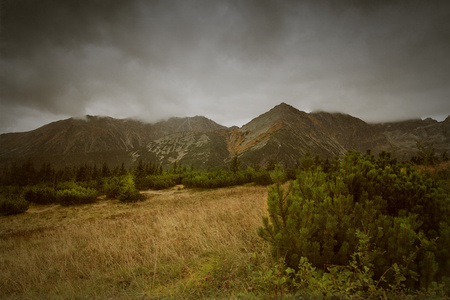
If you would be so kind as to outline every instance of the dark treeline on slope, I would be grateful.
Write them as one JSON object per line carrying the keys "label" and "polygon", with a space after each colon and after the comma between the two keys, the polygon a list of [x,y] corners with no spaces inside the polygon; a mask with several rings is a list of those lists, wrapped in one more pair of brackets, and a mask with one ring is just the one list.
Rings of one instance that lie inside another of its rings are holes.
{"label": "dark treeline on slope", "polygon": [[105,162],[101,167],[86,164],[78,167],[66,167],[62,169],[56,169],[50,163],[43,164],[40,168],[36,168],[33,162],[30,160],[20,166],[13,164],[3,169],[0,178],[0,215],[17,214],[27,210],[30,202],[40,204],[58,203],[64,205],[82,204],[95,202],[100,194],[111,194],[112,186],[116,185],[115,189],[119,189],[120,193],[111,195],[124,201],[136,201],[142,198],[135,186],[135,178],[140,178],[151,175],[163,175],[163,169],[156,164],[139,162],[136,168],[127,170],[123,163],[120,167],[110,168]]}
{"label": "dark treeline on slope", "polygon": [[[98,181],[104,178],[114,176],[121,176],[130,173],[132,173],[143,189],[148,188],[153,188],[145,176],[160,176],[166,174],[176,174],[179,176],[173,176],[177,184],[181,184],[180,178],[188,178],[187,183],[191,187],[196,185],[194,178],[201,175],[211,178],[224,175],[226,171],[233,171],[227,174],[235,177],[243,174],[238,172],[246,169],[246,167],[258,173],[265,173],[261,171],[270,171],[274,169],[275,165],[280,163],[272,159],[268,164],[265,169],[256,163],[249,166],[243,166],[236,155],[230,162],[228,168],[219,168],[213,171],[209,169],[205,171],[195,170],[193,165],[187,167],[176,162],[172,166],[167,167],[164,171],[162,166],[153,162],[140,160],[133,166],[126,168],[124,163],[112,167],[105,162],[99,165],[95,164],[84,164],[64,167],[60,168],[56,167],[50,163],[39,164],[31,159],[22,164],[14,163],[7,165],[3,165],[0,171],[0,185],[23,186],[28,186],[43,183],[56,185],[60,182],[71,181],[79,182]],[[436,155],[435,150],[432,146],[425,146],[418,141],[417,146],[418,152],[409,160],[415,164],[426,165],[433,165],[440,162],[448,161],[448,154],[445,152],[440,155]],[[325,160],[318,155],[313,156],[307,152],[304,156],[309,159],[312,159],[315,165],[322,164],[324,169],[328,169],[331,161],[327,158]],[[299,167],[299,162],[295,165],[286,165],[286,163],[281,163],[288,172],[289,179],[295,179],[295,172]],[[266,173],[261,176],[267,178],[268,174]],[[209,187],[204,182],[202,187]],[[211,183],[213,188],[215,184]],[[337,156],[334,161],[338,160]]]}
{"label": "dark treeline on slope", "polygon": [[[27,186],[45,183],[57,186],[59,182],[64,182],[68,181],[81,182],[97,181],[107,177],[127,175],[134,168],[126,169],[123,163],[119,166],[112,168],[105,162],[100,166],[86,164],[79,166],[60,168],[56,168],[49,163],[44,163],[38,168],[32,160],[29,160],[20,166],[12,164],[3,168],[0,180],[0,185]],[[137,175],[141,176],[153,174],[162,174],[162,167],[153,163],[139,161],[136,170]]]}

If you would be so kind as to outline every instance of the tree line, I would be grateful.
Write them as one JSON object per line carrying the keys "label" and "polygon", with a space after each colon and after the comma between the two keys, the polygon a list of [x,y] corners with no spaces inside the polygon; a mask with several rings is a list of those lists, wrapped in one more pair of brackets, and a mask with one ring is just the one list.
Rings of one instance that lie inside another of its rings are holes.
{"label": "tree line", "polygon": [[[13,164],[4,168],[0,174],[0,213],[4,215],[19,213],[27,210],[30,202],[40,204],[57,203],[68,205],[95,202],[98,196],[102,194],[125,202],[141,200],[138,190],[157,189],[165,189],[181,184],[189,188],[216,188],[253,183],[261,185],[269,185],[274,183],[271,175],[274,171],[277,162],[271,161],[265,169],[256,164],[243,168],[237,156],[233,156],[230,162],[228,168],[211,170],[195,170],[193,166],[188,167],[176,162],[164,170],[160,165],[150,162],[139,161],[134,167],[126,169],[123,163],[119,166],[112,168],[105,163],[100,166],[85,164],[80,166],[66,167],[58,170],[48,163],[42,164],[40,168],[35,167],[33,161],[29,160],[20,166]],[[293,167],[284,166],[287,180],[294,180],[298,175],[299,171],[319,166],[327,174],[331,174],[340,168],[341,160],[337,157],[332,160],[327,159],[323,160],[317,155],[313,156],[307,152],[300,161]],[[422,149],[418,156],[430,160],[430,149]],[[382,152],[379,156],[380,160],[390,161],[390,153]],[[414,160],[404,164],[415,164]],[[356,192],[355,197],[360,197]]]}
{"label": "tree line", "polygon": [[229,168],[224,169],[206,170],[195,170],[193,166],[187,166],[174,162],[170,167],[163,169],[160,165],[150,162],[139,161],[134,167],[126,169],[123,163],[111,169],[105,162],[101,167],[85,164],[80,166],[66,167],[58,170],[48,163],[42,164],[40,168],[35,167],[34,162],[30,160],[19,166],[15,164],[5,167],[0,174],[0,214],[4,215],[21,213],[28,209],[29,203],[42,204],[58,203],[62,205],[69,205],[91,203],[96,201],[99,195],[105,195],[109,198],[116,198],[124,202],[130,202],[142,200],[139,190],[157,189],[165,189],[181,184],[189,188],[215,188],[231,186],[254,182],[258,184],[266,185],[272,183],[269,173],[271,169],[265,169],[256,165],[242,170],[236,155],[230,162]]}

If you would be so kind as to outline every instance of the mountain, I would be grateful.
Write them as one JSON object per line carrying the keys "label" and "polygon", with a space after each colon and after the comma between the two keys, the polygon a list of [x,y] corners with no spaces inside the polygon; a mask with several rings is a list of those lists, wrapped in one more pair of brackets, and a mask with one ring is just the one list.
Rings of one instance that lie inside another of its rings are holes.
{"label": "mountain", "polygon": [[350,149],[362,151],[370,148],[376,152],[389,147],[388,140],[369,125],[361,120],[344,114],[320,112],[308,114],[300,111],[289,105],[282,103],[266,113],[261,115],[231,134],[230,142],[231,152],[240,154],[245,162],[267,164],[270,160],[281,161],[289,165],[295,164],[301,156],[308,152],[321,156],[331,158],[342,155]]}
{"label": "mountain", "polygon": [[72,118],[51,123],[32,131],[20,133],[10,133],[0,135],[0,164],[11,162],[21,162],[31,159],[37,162],[49,162],[58,166],[68,166],[86,163],[95,163],[100,164],[106,162],[112,165],[117,165],[123,162],[130,166],[142,154],[147,154],[143,150],[152,141],[176,132],[207,131],[226,128],[204,117],[175,118],[151,124],[129,119],[116,119],[108,117],[88,116],[84,118]]}
{"label": "mountain", "polygon": [[398,157],[408,159],[416,153],[418,140],[425,146],[433,146],[437,153],[448,152],[450,147],[450,117],[441,123],[431,119],[375,124],[369,124],[359,119],[346,114],[321,112],[305,113],[285,103],[281,103],[265,113],[255,118],[240,128],[236,127],[228,128],[204,117],[174,118],[151,124],[136,120],[93,116],[82,118],[72,118],[51,123],[32,131],[20,133],[0,134],[0,165],[23,162],[29,159],[39,163],[48,162],[60,167],[89,163],[118,165],[124,162],[128,167],[140,159],[164,165],[169,165],[176,162],[205,169],[226,166],[234,155],[238,155],[242,165],[259,164],[264,166],[273,161],[292,166],[307,152],[319,155],[323,158],[339,156],[352,149],[364,152],[370,148],[374,154],[384,150],[396,153]]}
{"label": "mountain", "polygon": [[437,153],[449,152],[450,148],[450,115],[444,121],[439,122],[430,118],[423,120],[420,119],[408,120],[400,122],[390,123],[374,124],[373,127],[376,131],[384,135],[388,140],[391,146],[391,151],[401,158],[409,158],[413,152],[417,152],[417,142],[421,142],[423,145],[433,147]]}

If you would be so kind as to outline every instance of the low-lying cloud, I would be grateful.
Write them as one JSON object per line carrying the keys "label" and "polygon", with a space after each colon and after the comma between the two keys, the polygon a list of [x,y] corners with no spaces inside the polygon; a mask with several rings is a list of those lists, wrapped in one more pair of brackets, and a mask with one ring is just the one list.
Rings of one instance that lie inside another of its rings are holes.
{"label": "low-lying cloud", "polygon": [[344,112],[370,122],[387,121],[418,117],[445,118],[450,112],[450,4],[446,1],[310,1],[95,1],[5,0],[1,6],[0,110],[0,132],[31,130],[52,120],[81,115],[107,115],[120,118],[134,117],[151,122],[173,116],[204,115],[226,126],[241,125],[281,102],[285,102],[305,111],[323,110]]}

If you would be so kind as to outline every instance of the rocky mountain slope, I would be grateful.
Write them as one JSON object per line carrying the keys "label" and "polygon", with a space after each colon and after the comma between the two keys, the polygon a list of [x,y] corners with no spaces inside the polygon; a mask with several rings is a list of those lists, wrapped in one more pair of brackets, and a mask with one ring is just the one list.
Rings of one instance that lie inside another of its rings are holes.
{"label": "rocky mountain slope", "polygon": [[48,162],[60,166],[67,166],[88,163],[102,164],[104,161],[115,166],[124,162],[128,166],[136,161],[140,155],[144,155],[143,159],[147,159],[146,146],[152,141],[177,132],[207,131],[226,128],[204,117],[175,118],[151,124],[129,119],[116,119],[108,117],[86,116],[86,118],[72,118],[51,123],[32,131],[19,133],[0,134],[0,164],[16,161],[20,162],[30,159],[37,162]]}
{"label": "rocky mountain slope", "polygon": [[266,164],[271,160],[280,161],[290,165],[296,163],[301,156],[308,152],[319,155],[324,158],[331,158],[344,154],[347,150],[352,149],[363,151],[370,148],[376,152],[388,148],[389,144],[383,135],[373,130],[371,126],[361,120],[348,115],[334,113],[334,114],[322,112],[308,114],[300,111],[286,104],[282,103],[266,113],[256,118],[230,135],[230,152],[235,152],[241,155],[244,161]]}
{"label": "rocky mountain slope", "polygon": [[176,162],[205,169],[226,166],[234,155],[238,155],[243,165],[258,164],[265,166],[271,161],[293,165],[307,152],[330,158],[344,154],[348,150],[353,149],[363,152],[370,148],[375,153],[383,150],[393,152],[400,158],[409,158],[417,152],[417,141],[434,147],[437,153],[450,152],[450,117],[441,123],[431,119],[378,124],[369,124],[359,119],[346,114],[322,112],[306,113],[286,104],[282,103],[241,127],[226,128],[204,117],[175,118],[151,124],[129,119],[115,119],[108,117],[87,116],[82,119],[73,118],[52,123],[29,132],[4,134],[0,135],[0,165],[31,159],[37,163],[50,162],[58,166],[67,166],[85,163],[89,163],[118,165],[124,162],[128,167],[140,159],[164,165],[169,165]]}
{"label": "rocky mountain slope", "polygon": [[441,122],[428,118],[424,120],[418,119],[392,123],[375,124],[371,126],[378,132],[384,135],[390,143],[392,151],[400,158],[407,158],[411,156],[411,153],[417,152],[417,142],[421,143],[425,146],[430,146],[434,148],[437,154],[445,152],[449,153],[450,147],[450,115],[445,120]]}

